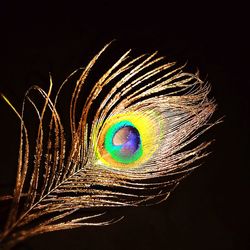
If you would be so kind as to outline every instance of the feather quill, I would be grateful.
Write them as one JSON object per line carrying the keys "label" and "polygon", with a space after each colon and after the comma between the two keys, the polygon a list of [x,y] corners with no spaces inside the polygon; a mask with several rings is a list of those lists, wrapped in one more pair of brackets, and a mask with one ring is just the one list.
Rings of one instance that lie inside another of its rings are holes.
{"label": "feather quill", "polygon": [[[25,94],[21,114],[16,110],[5,96],[1,95],[21,120],[20,143],[18,164],[15,188],[12,196],[8,195],[0,197],[0,202],[11,199],[11,205],[6,223],[0,234],[0,245],[2,249],[10,249],[19,242],[38,234],[59,230],[63,230],[92,225],[97,226],[111,224],[123,218],[108,218],[103,211],[107,208],[114,207],[135,206],[158,203],[166,199],[179,182],[197,167],[194,163],[208,154],[205,149],[211,142],[203,142],[197,145],[193,145],[196,139],[214,124],[208,122],[216,107],[214,101],[208,98],[210,85],[202,81],[197,74],[185,73],[182,67],[175,67],[175,63],[165,63],[162,57],[157,57],[157,52],[150,55],[142,55],[134,59],[130,59],[128,51],[101,76],[93,86],[87,97],[84,93],[89,75],[99,58],[107,48],[109,43],[96,55],[82,71],[81,75],[74,88],[69,105],[65,105],[65,110],[69,109],[69,131],[65,131],[57,106],[62,89],[77,72],[73,72],[60,87],[54,98],[52,98],[52,78],[47,92],[37,86],[32,86]],[[124,158],[120,158],[117,162],[104,149],[106,131],[114,120],[122,122],[123,116],[127,119],[121,130],[117,141],[128,140],[128,135],[137,135],[137,130],[132,130],[127,120],[131,119],[136,124],[140,127],[145,135],[145,139],[141,137],[137,146],[143,146],[142,152],[133,163],[123,162]],[[31,155],[29,131],[24,120],[25,110],[29,102],[33,108],[39,121],[36,136],[34,155]],[[38,94],[44,100],[41,108],[31,96],[34,92]],[[78,210],[86,209],[88,214],[79,215]],[[101,208],[102,212],[91,213],[91,209]],[[120,136],[124,131],[130,134]],[[84,103],[79,102],[85,96]]]}

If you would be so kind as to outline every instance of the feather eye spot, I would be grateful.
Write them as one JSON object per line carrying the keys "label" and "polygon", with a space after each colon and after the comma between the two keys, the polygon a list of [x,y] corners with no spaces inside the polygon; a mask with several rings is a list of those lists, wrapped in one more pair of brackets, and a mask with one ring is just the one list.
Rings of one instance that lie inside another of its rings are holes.
{"label": "feather eye spot", "polygon": [[156,136],[159,134],[159,125],[157,121],[157,118],[146,112],[129,112],[131,113],[119,114],[111,117],[105,122],[98,141],[96,153],[97,157],[105,166],[116,169],[127,169],[139,167],[149,159],[158,147],[159,143],[159,137]]}
{"label": "feather eye spot", "polygon": [[118,162],[126,164],[132,163],[133,162],[140,158],[142,154],[142,149],[141,144],[140,135],[138,131],[131,122],[127,121],[122,121],[115,124],[109,128],[105,136],[104,145],[105,150],[109,153],[112,158]]}

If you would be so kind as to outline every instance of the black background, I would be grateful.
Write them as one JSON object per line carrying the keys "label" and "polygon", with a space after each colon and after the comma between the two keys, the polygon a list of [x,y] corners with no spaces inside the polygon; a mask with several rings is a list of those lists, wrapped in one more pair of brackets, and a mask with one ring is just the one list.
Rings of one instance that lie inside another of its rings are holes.
{"label": "black background", "polygon": [[[215,119],[225,115],[224,122],[209,132],[209,137],[217,140],[210,149],[214,152],[206,159],[205,164],[185,180],[181,184],[167,201],[162,204],[150,207],[127,209],[120,211],[127,216],[122,222],[108,227],[88,228],[59,232],[38,236],[23,243],[19,249],[136,249],[186,249],[222,249],[250,249],[250,237],[249,226],[250,222],[249,187],[249,80],[249,20],[246,5],[215,4],[202,2],[198,5],[191,5],[189,1],[184,5],[180,3],[152,1],[148,2],[110,1],[89,2],[53,1],[47,4],[43,1],[26,2],[1,1],[0,14],[1,29],[0,64],[0,89],[19,109],[25,90],[32,84],[36,83],[46,89],[48,88],[48,72],[52,73],[55,82],[59,83],[73,70],[83,65],[108,42],[117,39],[114,46],[120,48],[121,53],[131,48],[138,54],[157,50],[170,61],[177,61],[181,63],[188,61],[187,70],[195,71],[198,67],[203,79],[208,79],[212,86],[212,95],[217,99],[218,107]],[[1,144],[0,186],[3,191],[13,182],[17,156],[18,134],[17,118],[5,103],[1,100],[0,105],[1,128],[0,132]],[[107,52],[112,54],[112,48]]]}

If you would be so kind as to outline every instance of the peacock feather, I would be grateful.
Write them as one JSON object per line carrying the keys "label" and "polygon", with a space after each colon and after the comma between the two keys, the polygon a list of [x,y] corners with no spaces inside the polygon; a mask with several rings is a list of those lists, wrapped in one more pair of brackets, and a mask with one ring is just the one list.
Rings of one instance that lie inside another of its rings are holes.
{"label": "peacock feather", "polygon": [[[198,166],[197,161],[207,155],[206,149],[210,142],[196,142],[197,138],[214,124],[208,122],[216,107],[214,101],[208,98],[211,85],[202,81],[197,74],[183,72],[184,66],[176,67],[174,63],[165,63],[163,57],[157,57],[157,53],[141,55],[131,60],[129,51],[122,55],[88,90],[87,85],[90,73],[103,53],[108,48],[108,44],[83,68],[80,77],[76,82],[69,102],[60,102],[62,89],[67,87],[70,81],[80,70],[73,72],[63,83],[56,94],[52,94],[52,80],[51,76],[48,92],[37,86],[30,87],[25,94],[21,113],[17,111],[6,97],[1,95],[20,119],[20,146],[15,188],[13,194],[0,197],[1,204],[11,203],[5,225],[1,230],[0,244],[3,249],[10,249],[19,242],[37,234],[92,225],[105,225],[116,222],[122,218],[107,218],[105,210],[112,207],[124,207],[158,203],[165,200],[182,179]],[[30,122],[24,119],[28,104],[32,108],[37,119],[37,128],[32,127],[32,132],[28,126]],[[43,100],[41,105],[34,96],[35,92]],[[68,117],[69,125],[64,124],[64,117]],[[64,112],[59,113],[59,105],[63,106]],[[30,133],[35,134],[35,141]]]}

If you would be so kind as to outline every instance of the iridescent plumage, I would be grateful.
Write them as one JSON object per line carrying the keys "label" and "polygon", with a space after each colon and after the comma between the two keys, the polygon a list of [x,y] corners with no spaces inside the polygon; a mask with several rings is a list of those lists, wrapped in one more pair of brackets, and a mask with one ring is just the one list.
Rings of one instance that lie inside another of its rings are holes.
{"label": "iridescent plumage", "polygon": [[[52,86],[52,79],[47,93],[38,86],[33,86],[26,92],[21,115],[20,115],[5,97],[5,99],[17,114],[21,121],[20,148],[16,184],[12,198],[12,204],[5,227],[1,232],[0,241],[6,249],[27,238],[37,234],[58,230],[75,228],[86,225],[105,225],[117,220],[103,218],[103,213],[80,217],[74,213],[80,209],[133,206],[159,202],[166,199],[177,184],[195,167],[194,162],[202,158],[207,154],[204,150],[210,142],[204,142],[199,145],[189,147],[202,133],[212,126],[208,121],[215,109],[215,103],[207,97],[211,86],[201,81],[197,74],[185,73],[182,67],[174,68],[175,63],[162,63],[163,57],[157,58],[155,53],[151,55],[143,55],[133,59],[128,58],[130,51],[126,52],[111,68],[107,70],[93,86],[89,95],[85,96],[83,105],[78,100],[83,97],[87,78],[94,65],[107,46],[105,46],[89,63],[84,69],[73,91],[70,103],[65,105],[70,122],[70,131],[65,130],[57,109],[61,89],[67,84],[71,76],[62,84],[54,99],[51,98]],[[38,125],[34,158],[30,153],[29,133],[24,120],[25,109],[28,102],[32,105],[39,121]],[[30,95],[34,90],[45,100],[43,105],[40,109]],[[50,115],[49,122],[45,117]],[[7,199],[6,195],[1,200]],[[108,85],[109,89],[105,90]]]}
{"label": "iridescent plumage", "polygon": [[97,148],[96,150],[98,158],[104,166],[108,166],[114,169],[123,169],[138,168],[149,159],[159,146],[161,141],[160,134],[163,134],[163,120],[159,115],[155,115],[153,111],[133,111],[135,112],[121,113],[112,116],[106,120],[102,127],[102,130],[98,139],[96,142]]}

